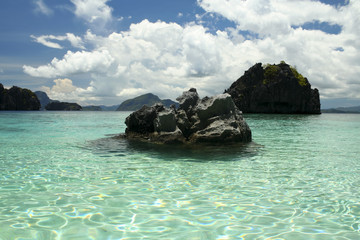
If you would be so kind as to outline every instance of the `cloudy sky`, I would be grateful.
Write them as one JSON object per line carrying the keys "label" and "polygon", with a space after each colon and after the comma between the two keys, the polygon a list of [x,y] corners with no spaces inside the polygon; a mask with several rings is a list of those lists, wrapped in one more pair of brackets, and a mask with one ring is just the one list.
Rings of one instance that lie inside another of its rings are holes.
{"label": "cloudy sky", "polygon": [[278,63],[283,60],[294,66],[320,91],[323,107],[342,105],[360,105],[360,1],[355,0],[180,0],[20,0],[0,0],[0,82],[7,87],[15,85],[33,90],[43,90],[53,99],[77,102],[84,105],[91,104],[120,104],[123,100],[142,94],[151,92],[163,98],[175,98],[191,87],[197,88],[201,96],[221,93],[255,63]]}

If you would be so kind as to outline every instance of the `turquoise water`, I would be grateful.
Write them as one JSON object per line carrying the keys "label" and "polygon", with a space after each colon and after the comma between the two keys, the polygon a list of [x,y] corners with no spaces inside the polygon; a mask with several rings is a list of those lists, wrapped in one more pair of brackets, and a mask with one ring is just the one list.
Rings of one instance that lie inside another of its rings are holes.
{"label": "turquoise water", "polygon": [[124,118],[130,113],[118,112],[0,112],[0,240],[15,239],[360,239],[360,115],[325,114],[310,116],[294,115],[244,115],[253,132],[253,143],[243,145],[191,147],[163,147],[146,144],[129,143],[112,138],[112,134],[125,132]]}

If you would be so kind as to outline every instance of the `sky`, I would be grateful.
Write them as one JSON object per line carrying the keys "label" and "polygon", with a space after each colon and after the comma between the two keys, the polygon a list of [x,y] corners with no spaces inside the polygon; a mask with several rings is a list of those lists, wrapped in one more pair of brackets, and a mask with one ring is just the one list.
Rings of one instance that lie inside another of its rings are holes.
{"label": "sky", "polygon": [[83,105],[114,105],[132,97],[151,92],[163,99],[168,98],[174,99],[189,88],[196,87],[201,97],[222,93],[250,67],[259,62],[272,64],[284,61],[293,66],[308,79],[313,88],[319,88],[323,108],[345,106],[360,105],[360,1],[354,0],[151,0],[0,0],[0,82],[6,87],[17,86],[46,92],[50,98],[63,101],[77,102]]}

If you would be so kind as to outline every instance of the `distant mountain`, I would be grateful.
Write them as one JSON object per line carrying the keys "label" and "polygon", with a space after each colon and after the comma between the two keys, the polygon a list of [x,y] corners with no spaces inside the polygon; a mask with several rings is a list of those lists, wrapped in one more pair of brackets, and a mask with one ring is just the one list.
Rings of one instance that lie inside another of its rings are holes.
{"label": "distant mountain", "polygon": [[322,113],[360,113],[360,106],[354,106],[352,107],[343,107],[327,109],[321,109]]}
{"label": "distant mountain", "polygon": [[151,93],[148,93],[125,101],[122,103],[120,105],[116,110],[117,111],[135,111],[139,109],[145,105],[151,106],[157,103],[162,103],[164,106],[169,107],[173,104],[177,105],[179,104],[169,99],[162,100],[157,96]]}
{"label": "distant mountain", "polygon": [[40,102],[41,106],[41,110],[56,111],[79,111],[84,109],[78,104],[77,103],[61,102],[57,100],[54,100],[50,99],[46,93],[42,91],[36,91],[35,93]]}
{"label": "distant mountain", "polygon": [[82,109],[84,111],[102,111],[102,108],[99,106],[89,105],[91,106],[83,106]]}
{"label": "distant mountain", "polygon": [[120,105],[114,105],[110,106],[100,105],[100,106],[103,112],[104,111],[116,111],[119,106]]}
{"label": "distant mountain", "polygon": [[51,101],[52,103],[52,101],[45,92],[41,91],[36,91],[34,92],[38,99],[39,99],[41,106],[41,110],[44,110],[46,105],[50,103]]}

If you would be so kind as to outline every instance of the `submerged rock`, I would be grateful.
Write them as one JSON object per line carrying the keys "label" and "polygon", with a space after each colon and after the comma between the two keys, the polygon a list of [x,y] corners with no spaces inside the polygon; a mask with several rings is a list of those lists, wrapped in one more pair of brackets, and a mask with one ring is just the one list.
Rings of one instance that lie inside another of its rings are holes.
{"label": "submerged rock", "polygon": [[261,63],[258,63],[245,72],[245,74],[232,84],[225,92],[231,95],[237,107],[244,113],[271,113],[304,114],[320,114],[320,101],[318,88],[312,89],[308,79],[304,77],[294,68],[282,61],[280,64],[268,65],[263,66]]}
{"label": "submerged rock", "polygon": [[212,97],[207,97],[200,99],[196,90],[193,88],[183,93],[177,100],[180,104],[178,109],[173,106],[169,108],[165,108],[162,104],[156,104],[150,107],[144,106],[139,110],[131,114],[127,117],[125,122],[127,126],[124,137],[128,139],[136,139],[159,143],[186,143],[209,142],[251,142],[251,131],[229,94],[222,94]]}

